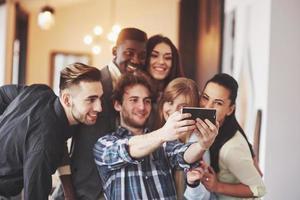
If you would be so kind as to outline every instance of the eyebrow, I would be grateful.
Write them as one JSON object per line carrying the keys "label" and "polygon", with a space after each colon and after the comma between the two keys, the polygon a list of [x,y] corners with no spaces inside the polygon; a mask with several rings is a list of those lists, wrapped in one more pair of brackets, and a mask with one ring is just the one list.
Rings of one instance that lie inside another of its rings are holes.
{"label": "eyebrow", "polygon": [[[172,55],[172,52],[166,52],[168,53],[164,53],[163,55]],[[152,54],[153,52],[159,54],[161,52],[154,50],[152,50]]]}
{"label": "eyebrow", "polygon": [[[214,101],[219,101],[224,103],[226,101],[222,99],[214,99]],[[209,98],[211,97],[205,93],[202,95],[205,96]]]}
{"label": "eyebrow", "polygon": [[86,99],[99,98],[99,96],[97,95],[93,95],[86,97]]}
{"label": "eyebrow", "polygon": [[[128,98],[142,98],[139,96],[131,96]],[[149,96],[145,97],[142,99],[151,99],[151,97]]]}

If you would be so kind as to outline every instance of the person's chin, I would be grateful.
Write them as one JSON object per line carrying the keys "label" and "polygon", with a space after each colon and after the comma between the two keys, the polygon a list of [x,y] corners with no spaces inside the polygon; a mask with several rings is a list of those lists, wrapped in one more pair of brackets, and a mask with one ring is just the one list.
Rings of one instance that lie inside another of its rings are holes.
{"label": "person's chin", "polygon": [[140,120],[136,120],[135,122],[138,126],[143,127],[145,126],[146,122],[146,120],[144,120],[138,119]]}
{"label": "person's chin", "polygon": [[161,75],[163,74],[158,74],[154,75],[154,78],[157,80],[163,80],[167,77],[166,76],[165,74]]}
{"label": "person's chin", "polygon": [[96,123],[97,119],[98,118],[95,118],[91,119],[87,119],[85,122],[86,125],[92,125]]}

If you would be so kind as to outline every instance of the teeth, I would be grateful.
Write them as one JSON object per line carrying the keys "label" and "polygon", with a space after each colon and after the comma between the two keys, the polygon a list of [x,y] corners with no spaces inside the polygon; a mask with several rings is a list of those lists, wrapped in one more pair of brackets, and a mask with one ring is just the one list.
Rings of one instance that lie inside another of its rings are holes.
{"label": "teeth", "polygon": [[155,67],[154,69],[157,71],[165,71],[165,69],[160,67]]}

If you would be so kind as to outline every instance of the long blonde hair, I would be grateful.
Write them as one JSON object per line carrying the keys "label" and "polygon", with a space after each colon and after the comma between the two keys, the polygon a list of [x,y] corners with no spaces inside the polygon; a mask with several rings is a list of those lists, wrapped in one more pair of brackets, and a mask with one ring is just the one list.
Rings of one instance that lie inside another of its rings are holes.
{"label": "long blonde hair", "polygon": [[155,128],[157,129],[162,127],[166,121],[164,118],[163,113],[163,104],[166,102],[171,102],[175,100],[179,95],[184,95],[186,98],[188,102],[186,102],[188,106],[199,106],[199,91],[197,85],[194,80],[187,78],[181,77],[173,80],[167,85],[162,96],[162,97],[158,103],[158,114],[156,123]]}

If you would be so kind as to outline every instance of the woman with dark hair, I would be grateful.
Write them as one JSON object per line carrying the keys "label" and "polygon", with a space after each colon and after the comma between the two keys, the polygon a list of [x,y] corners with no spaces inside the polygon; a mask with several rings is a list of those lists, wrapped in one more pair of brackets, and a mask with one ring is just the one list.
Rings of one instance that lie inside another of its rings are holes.
{"label": "woman with dark hair", "polygon": [[[200,107],[209,108],[213,108],[217,110],[217,120],[220,125],[219,133],[214,142],[210,148],[211,166],[201,179],[201,181],[209,191],[214,192],[218,199],[243,199],[261,197],[267,192],[260,174],[254,163],[254,155],[251,144],[249,142],[243,130],[240,126],[235,116],[235,105],[238,89],[238,84],[234,78],[227,74],[221,74],[216,75],[207,82],[200,98]],[[188,172],[188,182],[192,179],[193,175]]]}
{"label": "woman with dark hair", "polygon": [[161,35],[154,35],[148,39],[147,45],[146,49],[147,49],[146,63],[143,70],[148,72],[152,79],[154,84],[155,92],[158,96],[158,100],[161,95],[164,89],[169,82],[174,79],[178,77],[183,77],[183,71],[180,64],[179,54],[177,49],[170,39]]}

